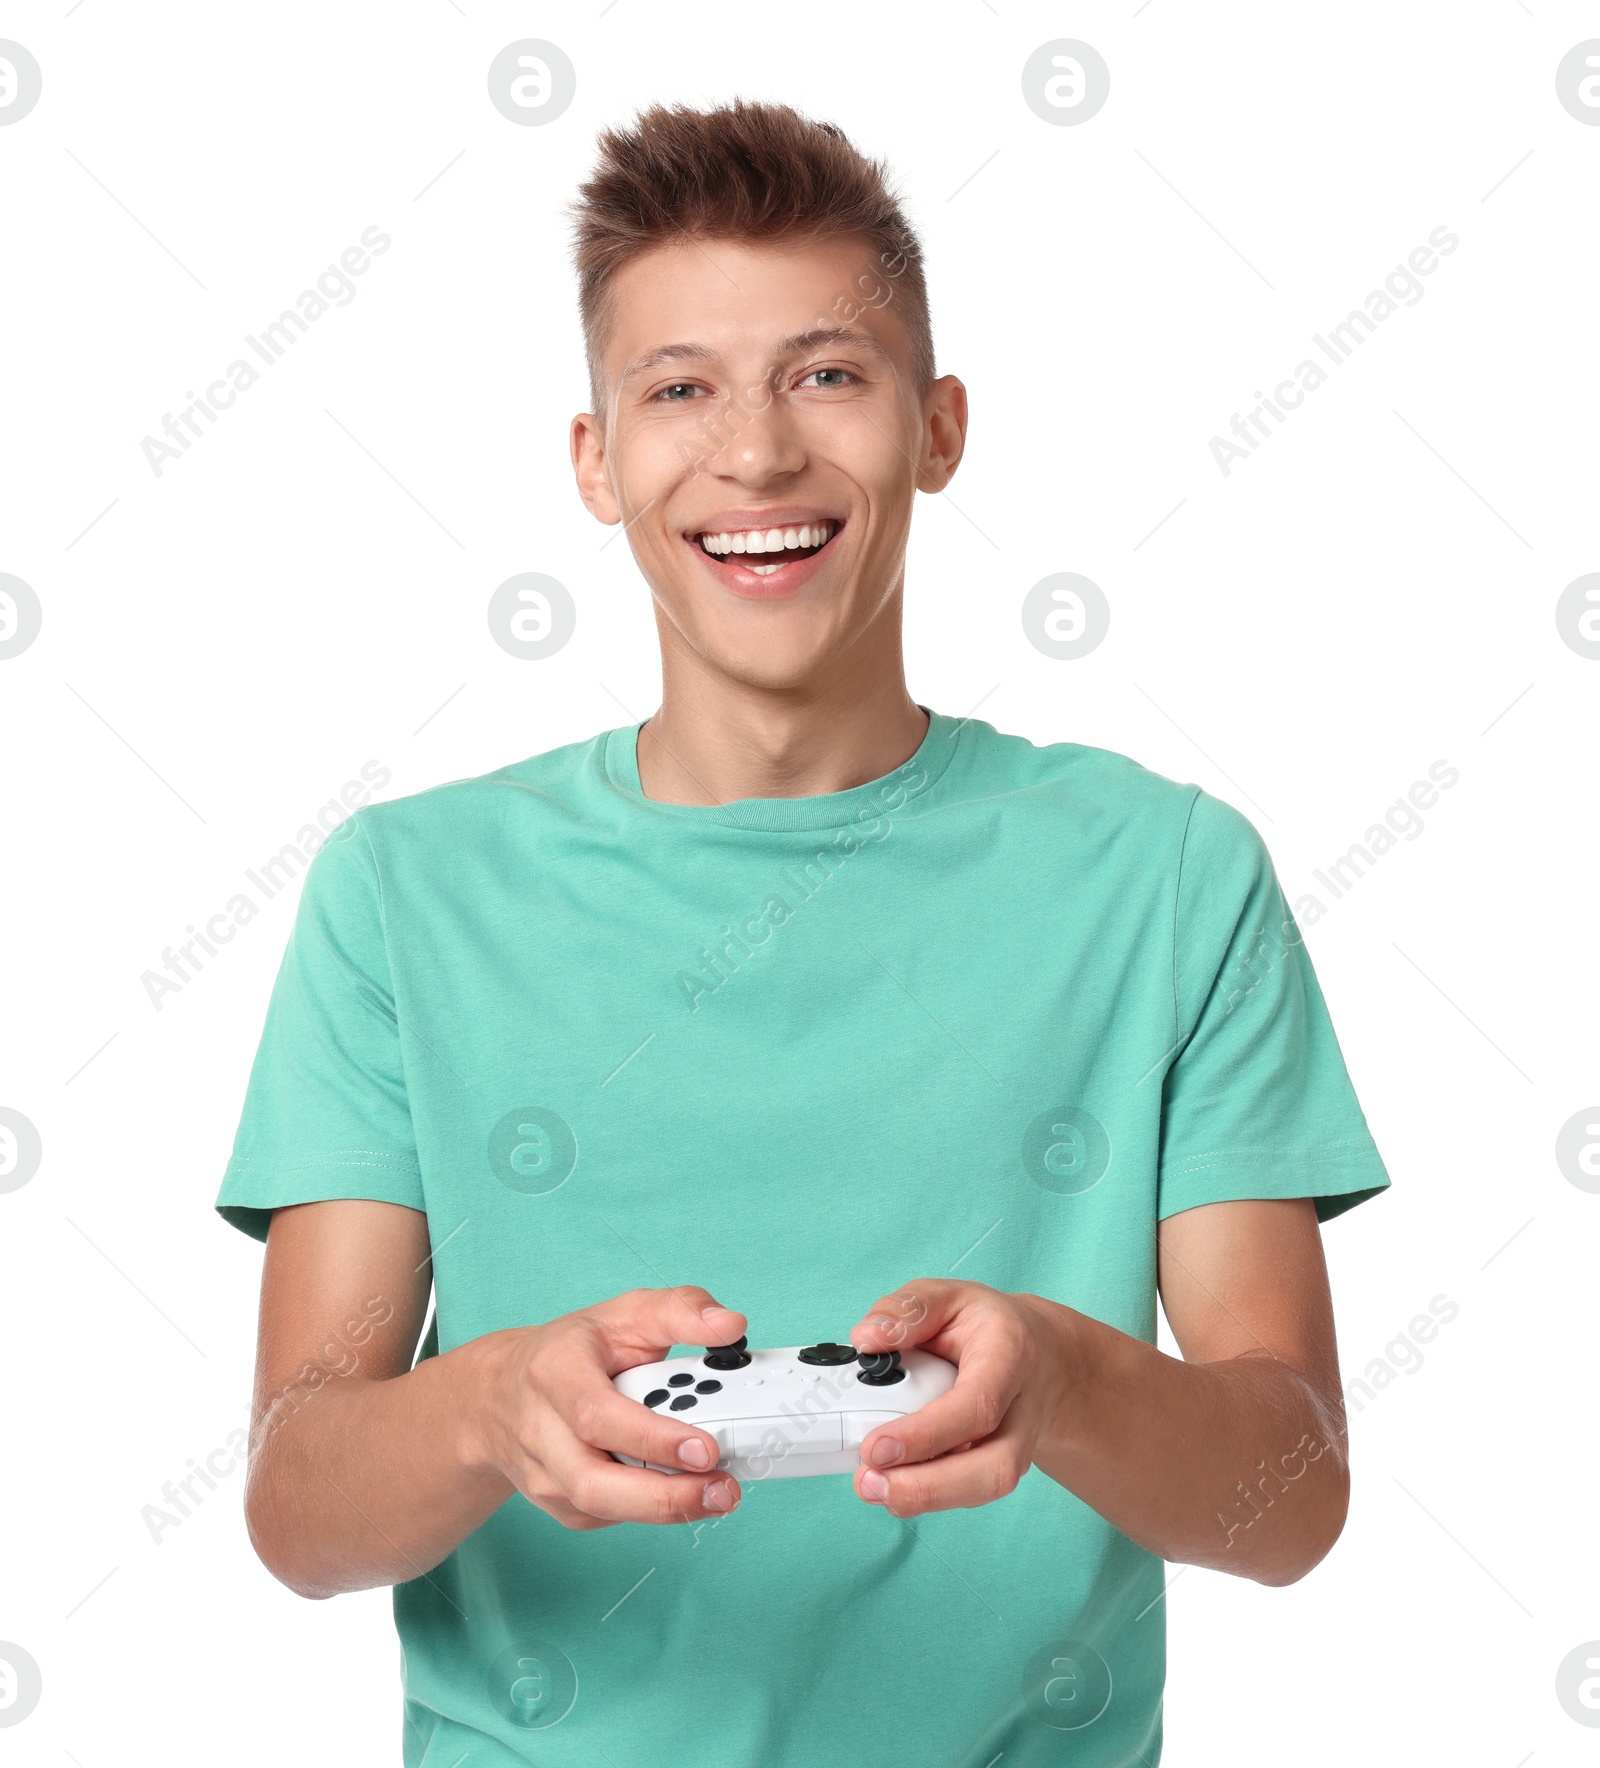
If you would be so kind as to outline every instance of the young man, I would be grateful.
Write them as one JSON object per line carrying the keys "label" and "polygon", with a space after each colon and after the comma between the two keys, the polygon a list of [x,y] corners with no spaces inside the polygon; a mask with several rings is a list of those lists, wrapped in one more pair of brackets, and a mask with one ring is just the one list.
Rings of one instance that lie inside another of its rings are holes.
{"label": "young man", "polygon": [[[919,247],[880,173],[835,130],[771,105],[657,111],[608,136],[576,211],[594,409],[571,426],[579,493],[599,521],[623,524],[654,600],[664,668],[661,708],[641,724],[353,815],[311,866],[218,1207],[267,1244],[248,1521],[264,1563],[307,1597],[391,1584],[403,1647],[409,1768],[549,1763],[784,1768],[864,1761],[929,1768],[1157,1762],[1164,1667],[1164,1558],[1282,1585],[1306,1574],[1340,1534],[1348,1493],[1345,1429],[1319,1224],[1388,1184],[1267,851],[1247,820],[1219,801],[1097,748],[1034,745],[912,700],[900,649],[905,549],[916,491],[942,491],[963,453],[965,389],[935,372]],[[958,1365],[949,1395],[866,1436],[854,1476],[734,1483],[707,1432],[616,1394],[621,1369],[745,1335],[759,1348],[847,1338],[863,1352],[922,1346]],[[1154,1349],[1158,1290],[1183,1361]],[[431,1283],[436,1317],[414,1368]]]}

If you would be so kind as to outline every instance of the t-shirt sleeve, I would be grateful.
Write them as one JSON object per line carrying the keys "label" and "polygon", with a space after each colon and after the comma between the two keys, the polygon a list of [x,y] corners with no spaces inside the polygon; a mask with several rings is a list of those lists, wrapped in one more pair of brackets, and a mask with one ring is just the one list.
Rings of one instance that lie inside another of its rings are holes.
{"label": "t-shirt sleeve", "polygon": [[1304,941],[1259,833],[1245,816],[1202,791],[1192,802],[1182,847],[1175,914],[1174,983],[1176,1054],[1164,1086],[1158,1214],[1162,1219],[1201,1204],[1238,1199],[1313,1197],[1319,1220],[1327,1220],[1385,1189],[1390,1182],[1354,1092]]}
{"label": "t-shirt sleeve", "polygon": [[233,1147],[216,1205],[225,1220],[264,1241],[273,1209],[289,1205],[346,1198],[378,1200],[424,1209],[423,1190],[404,1075],[402,1040],[388,964],[378,867],[358,811],[338,827],[307,868],[293,931],[275,983]]}

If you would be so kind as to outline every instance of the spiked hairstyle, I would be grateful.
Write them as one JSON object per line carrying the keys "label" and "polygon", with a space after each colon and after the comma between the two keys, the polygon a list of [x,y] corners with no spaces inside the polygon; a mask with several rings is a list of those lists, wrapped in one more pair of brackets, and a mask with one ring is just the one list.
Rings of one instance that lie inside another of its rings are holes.
{"label": "spiked hairstyle", "polygon": [[580,306],[596,412],[601,410],[599,360],[610,322],[612,280],[622,266],[656,246],[676,240],[807,241],[859,235],[877,259],[879,292],[841,291],[841,302],[893,307],[906,330],[919,391],[931,384],[935,366],[921,245],[887,180],[886,165],[863,156],[835,124],[809,119],[787,105],[737,101],[707,111],[657,105],[642,112],[631,126],[601,132],[597,165],[571,206]]}

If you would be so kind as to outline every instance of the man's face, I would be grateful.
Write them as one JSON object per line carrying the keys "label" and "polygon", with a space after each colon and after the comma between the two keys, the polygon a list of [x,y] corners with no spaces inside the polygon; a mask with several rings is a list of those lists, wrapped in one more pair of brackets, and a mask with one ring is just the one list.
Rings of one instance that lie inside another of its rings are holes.
{"label": "man's face", "polygon": [[814,243],[680,242],[656,248],[627,265],[613,282],[614,320],[600,359],[607,412],[573,421],[573,457],[584,502],[604,522],[626,521],[634,555],[656,598],[664,646],[686,646],[716,672],[766,689],[804,688],[857,641],[900,590],[914,492],[942,490],[959,460],[965,425],[964,391],[951,376],[919,394],[894,297],[895,282],[863,241],[849,238]]}

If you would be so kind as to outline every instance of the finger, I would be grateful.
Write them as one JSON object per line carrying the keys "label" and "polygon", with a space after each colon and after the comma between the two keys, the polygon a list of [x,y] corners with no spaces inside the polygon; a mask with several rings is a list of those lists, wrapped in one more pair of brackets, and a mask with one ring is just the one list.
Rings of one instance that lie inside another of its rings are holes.
{"label": "finger", "polygon": [[702,1429],[619,1394],[604,1371],[581,1365],[570,1376],[554,1370],[547,1381],[546,1396],[550,1407],[579,1441],[589,1447],[653,1463],[702,1472],[713,1470],[721,1452],[715,1438]]}
{"label": "finger", "polygon": [[958,1379],[958,1385],[920,1410],[875,1427],[862,1442],[861,1465],[884,1469],[925,1462],[959,1451],[963,1446],[986,1440],[997,1428],[1020,1383],[999,1388],[972,1380],[964,1384]]}
{"label": "finger", "polygon": [[667,1474],[622,1466],[604,1453],[581,1442],[558,1420],[553,1420],[540,1449],[543,1465],[559,1486],[563,1498],[584,1514],[609,1520],[662,1524],[701,1520],[726,1514],[737,1505],[740,1495],[738,1484],[729,1474]]}
{"label": "finger", "polygon": [[939,1279],[918,1279],[877,1300],[849,1336],[859,1350],[870,1352],[910,1348],[936,1336],[956,1315],[966,1294],[973,1286],[958,1281]]}
{"label": "finger", "polygon": [[[678,1285],[666,1288],[635,1290],[600,1304],[589,1311],[603,1322],[609,1339],[623,1356],[608,1372],[614,1374],[638,1360],[651,1360],[676,1344],[707,1347],[731,1343],[746,1333],[747,1317],[720,1304],[707,1290],[695,1285]],[[628,1355],[635,1347],[649,1354],[640,1359]]]}
{"label": "finger", "polygon": [[903,1518],[935,1511],[984,1505],[1011,1494],[1031,1465],[1026,1432],[1021,1422],[1008,1422],[998,1432],[970,1448],[929,1461],[885,1471],[862,1466],[853,1478],[858,1495]]}
{"label": "finger", "polygon": [[953,1387],[912,1413],[870,1431],[862,1444],[862,1464],[884,1467],[927,1461],[953,1452],[966,1443],[981,1442],[999,1429],[1029,1374],[1030,1341],[1009,1316],[1001,1312],[977,1328],[962,1353]]}
{"label": "finger", "polygon": [[521,1479],[516,1482],[523,1496],[565,1527],[579,1531],[589,1531],[616,1526],[611,1520],[591,1516],[579,1510],[569,1502],[547,1469],[537,1459],[525,1462]]}
{"label": "finger", "polygon": [[559,1496],[531,1497],[530,1501],[565,1527],[576,1532],[589,1532],[619,1525],[610,1519],[594,1517],[582,1512]]}

